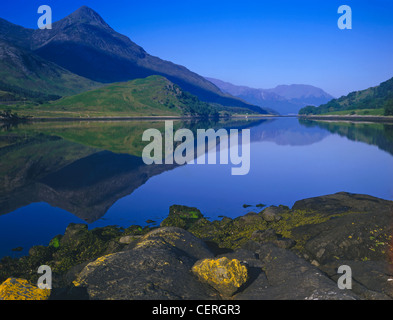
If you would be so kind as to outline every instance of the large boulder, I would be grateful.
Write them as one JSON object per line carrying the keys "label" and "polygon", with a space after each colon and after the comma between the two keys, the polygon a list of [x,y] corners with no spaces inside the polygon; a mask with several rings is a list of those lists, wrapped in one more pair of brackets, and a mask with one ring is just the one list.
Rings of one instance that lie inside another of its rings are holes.
{"label": "large boulder", "polygon": [[302,245],[300,247],[302,256],[334,279],[337,279],[337,270],[342,264],[351,267],[353,279],[353,291],[365,299],[393,299],[392,239],[393,231],[393,202],[366,195],[341,192],[335,194],[301,200],[296,202],[292,209],[298,211],[307,212],[312,215],[317,214],[323,217],[320,223],[301,226],[291,229],[291,236]]}
{"label": "large boulder", "polygon": [[390,201],[363,194],[356,194],[345,192],[338,192],[338,193],[310,198],[296,201],[291,210],[300,210],[317,211],[326,215],[336,215],[350,212],[363,213],[373,212],[383,214],[392,214],[393,206],[392,200]]}
{"label": "large boulder", "polygon": [[341,192],[336,194],[302,200],[295,203],[292,209],[315,212],[328,218],[317,224],[300,226],[291,230],[293,238],[304,241],[303,251],[307,258],[320,265],[341,259],[361,261],[369,260],[380,261],[388,261],[392,258],[388,255],[391,250],[391,240],[393,232],[393,202],[380,199],[366,195],[353,194]]}
{"label": "large boulder", "polygon": [[89,264],[85,267],[74,282],[76,286],[86,288],[90,299],[97,299],[101,300],[108,299],[123,300],[140,299],[220,299],[218,293],[213,289],[199,281],[190,270],[197,260],[214,257],[202,241],[183,229],[174,227],[164,227],[152,231],[144,236],[128,250],[104,256]]}
{"label": "large boulder", "polygon": [[[352,300],[359,298],[349,290],[343,290],[339,289],[337,284],[324,274],[317,268],[287,249],[280,248],[273,244],[266,244],[262,245],[254,243],[253,250],[259,259],[252,258],[252,254],[250,252],[248,262],[254,266],[254,278],[250,285],[234,297],[240,300]],[[237,257],[235,253],[232,257]]]}

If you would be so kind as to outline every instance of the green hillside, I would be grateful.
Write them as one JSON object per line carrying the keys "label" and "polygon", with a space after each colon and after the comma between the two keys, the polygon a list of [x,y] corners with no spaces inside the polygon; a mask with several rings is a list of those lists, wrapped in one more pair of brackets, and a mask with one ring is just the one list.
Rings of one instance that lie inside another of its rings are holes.
{"label": "green hillside", "polygon": [[58,112],[63,115],[72,115],[93,117],[94,116],[175,116],[188,115],[211,116],[216,114],[217,112],[209,103],[202,102],[196,97],[184,91],[179,87],[162,76],[152,76],[142,79],[137,79],[126,82],[114,83],[101,88],[85,92],[58,100],[33,109],[38,109],[42,112]]}
{"label": "green hillside", "polygon": [[352,92],[346,96],[343,96],[337,99],[334,99],[325,104],[318,106],[320,107],[310,106],[302,108],[299,112],[299,114],[312,114],[316,115],[325,114],[334,114],[345,115],[349,114],[372,115],[393,115],[393,77],[377,86],[369,88],[364,90]]}

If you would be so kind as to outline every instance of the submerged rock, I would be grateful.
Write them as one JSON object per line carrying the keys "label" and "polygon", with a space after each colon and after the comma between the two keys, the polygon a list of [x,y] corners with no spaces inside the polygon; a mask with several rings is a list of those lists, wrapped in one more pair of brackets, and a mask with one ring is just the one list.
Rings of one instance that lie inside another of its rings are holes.
{"label": "submerged rock", "polygon": [[203,217],[203,216],[199,209],[192,207],[185,206],[181,205],[172,205],[169,210],[169,214],[167,218],[162,221],[160,225],[162,227],[170,226],[184,228],[188,228],[192,226],[196,222]]}

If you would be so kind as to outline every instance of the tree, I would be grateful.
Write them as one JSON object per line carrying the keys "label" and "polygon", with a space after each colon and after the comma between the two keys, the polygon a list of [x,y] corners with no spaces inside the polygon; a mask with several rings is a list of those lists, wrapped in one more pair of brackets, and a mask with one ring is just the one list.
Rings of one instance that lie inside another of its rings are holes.
{"label": "tree", "polygon": [[384,115],[387,116],[393,116],[393,98],[391,99],[390,99],[385,103],[384,108]]}
{"label": "tree", "polygon": [[299,110],[299,114],[316,114],[317,112],[317,108],[314,106],[309,106],[311,105],[307,106]]}

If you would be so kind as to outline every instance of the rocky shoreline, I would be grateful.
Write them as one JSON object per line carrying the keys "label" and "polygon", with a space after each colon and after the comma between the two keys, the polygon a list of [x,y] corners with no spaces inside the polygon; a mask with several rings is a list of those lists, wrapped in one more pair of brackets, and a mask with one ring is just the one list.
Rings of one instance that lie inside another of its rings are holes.
{"label": "rocky shoreline", "polygon": [[[18,297],[22,283],[36,284],[38,277],[37,270],[40,265],[49,265],[53,274],[52,290],[44,299],[121,300],[278,300],[319,299],[389,300],[393,298],[392,240],[393,230],[393,202],[369,196],[342,192],[334,194],[297,201],[291,209],[285,206],[273,206],[233,219],[225,217],[216,221],[208,221],[197,208],[175,205],[171,206],[169,216],[157,227],[132,226],[125,229],[113,226],[89,230],[85,224],[70,224],[63,235],[55,236],[47,246],[33,246],[28,255],[17,259],[3,258],[0,262],[0,298]],[[341,275],[337,269],[343,265],[349,266],[352,271],[352,289],[339,289],[337,282]]]}

